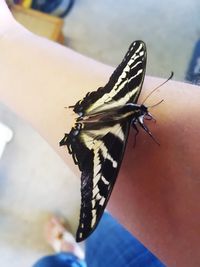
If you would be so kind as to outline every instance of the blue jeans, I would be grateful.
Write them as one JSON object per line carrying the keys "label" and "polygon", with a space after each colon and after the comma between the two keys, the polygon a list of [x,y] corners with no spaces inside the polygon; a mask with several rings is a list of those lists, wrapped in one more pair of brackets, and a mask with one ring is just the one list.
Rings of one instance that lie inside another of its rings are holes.
{"label": "blue jeans", "polygon": [[195,45],[192,57],[191,56],[190,64],[189,64],[185,79],[190,82],[194,84],[200,85],[200,41],[199,39]]}
{"label": "blue jeans", "polygon": [[66,252],[62,252],[57,254],[47,256],[39,260],[33,267],[87,267],[85,261],[79,260],[76,256],[71,253]]}
{"label": "blue jeans", "polygon": [[104,213],[104,214],[97,228],[91,236],[87,239],[86,244],[86,263],[79,260],[73,255],[70,253],[60,253],[50,256],[45,257],[38,261],[33,267],[86,267],[84,266],[93,267],[162,267],[166,266],[162,263],[146,248],[135,238],[108,213]]}

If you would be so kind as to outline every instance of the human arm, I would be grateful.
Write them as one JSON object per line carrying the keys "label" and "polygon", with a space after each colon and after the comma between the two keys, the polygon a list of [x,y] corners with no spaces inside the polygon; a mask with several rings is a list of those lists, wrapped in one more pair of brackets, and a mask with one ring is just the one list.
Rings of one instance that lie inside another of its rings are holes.
{"label": "human arm", "polygon": [[[157,120],[157,124],[148,124],[154,134],[162,146],[158,147],[142,130],[137,138],[136,148],[133,149],[134,135],[130,134],[129,142],[121,169],[109,206],[110,211],[137,237],[162,260],[169,266],[199,266],[199,256],[198,258],[200,213],[199,200],[199,125],[199,88],[184,83],[169,82],[150,98],[147,104],[154,104],[164,98],[164,103],[151,110]],[[0,89],[1,101],[21,116],[35,128],[61,156],[69,166],[75,170],[78,176],[80,175],[71,158],[64,148],[59,148],[58,144],[64,133],[70,130],[73,119],[72,113],[63,108],[74,104],[85,95],[87,91],[92,91],[106,83],[113,69],[76,53],[66,48],[31,34],[10,18],[10,28],[4,27],[0,34]],[[156,86],[160,83],[159,79],[146,77],[139,102]]]}
{"label": "human arm", "polygon": [[[199,203],[200,181],[200,169],[199,162],[200,158],[199,123],[199,110],[200,92],[198,87],[187,84],[175,82],[170,82],[152,97],[151,104],[159,103],[159,100],[164,99],[164,103],[157,106],[152,112],[157,120],[156,124],[151,123],[149,126],[155,137],[159,140],[160,146],[158,146],[142,130],[137,137],[137,144],[133,150],[133,133],[130,133],[129,142],[118,180],[112,196],[112,200],[109,207],[112,212],[128,229],[165,263],[169,266],[199,266],[200,262],[199,252],[200,220],[200,207]],[[158,79],[148,78],[143,88],[150,84],[151,88],[155,88],[159,83]]]}

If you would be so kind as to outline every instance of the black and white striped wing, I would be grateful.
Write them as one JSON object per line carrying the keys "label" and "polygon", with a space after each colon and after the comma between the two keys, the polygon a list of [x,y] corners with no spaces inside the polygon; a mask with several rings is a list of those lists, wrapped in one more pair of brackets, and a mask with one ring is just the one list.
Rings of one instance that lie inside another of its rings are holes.
{"label": "black and white striped wing", "polygon": [[144,42],[140,41],[134,41],[130,46],[123,60],[113,73],[110,78],[107,84],[103,87],[101,87],[96,91],[89,93],[81,100],[76,103],[74,107],[74,112],[82,116],[86,115],[91,114],[105,110],[116,108],[116,107],[125,105],[127,103],[136,103],[138,99],[142,86],[144,78],[146,67],[146,47]]}
{"label": "black and white striped wing", "polygon": [[104,128],[100,130],[86,131],[80,132],[79,141],[84,142],[86,150],[80,152],[85,154],[85,159],[82,163],[81,186],[81,207],[79,224],[76,236],[76,241],[81,241],[87,238],[94,230],[98,224],[108,201],[117,177],[122,161],[127,139],[130,126],[130,122],[124,121],[125,122],[117,123],[113,126]]}
{"label": "black and white striped wing", "polygon": [[[81,206],[79,226],[77,232],[77,241],[81,241],[88,237],[96,227],[103,213],[111,193],[119,171],[123,157],[130,126],[130,120],[120,119],[119,107],[123,106],[127,103],[136,103],[138,99],[144,79],[146,63],[146,49],[145,44],[141,41],[134,41],[131,45],[122,62],[115,70],[107,84],[96,91],[89,93],[81,100],[76,103],[72,110],[80,116],[76,120],[76,124],[71,130],[69,134],[65,134],[65,137],[61,140],[60,145],[66,145],[76,164],[78,165],[81,172]],[[110,117],[106,115],[110,113]],[[115,117],[115,120],[111,119]]]}

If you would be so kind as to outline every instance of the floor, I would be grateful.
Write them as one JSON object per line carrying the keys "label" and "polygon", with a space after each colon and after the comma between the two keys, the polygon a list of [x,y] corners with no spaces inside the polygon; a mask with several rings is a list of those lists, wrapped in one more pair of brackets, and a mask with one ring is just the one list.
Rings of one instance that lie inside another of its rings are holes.
{"label": "floor", "polygon": [[185,73],[195,44],[200,37],[200,22],[199,18],[200,2],[196,0],[185,0],[181,1],[175,0],[160,1],[156,0],[143,1],[139,0],[117,0],[119,1],[109,0],[94,1],[88,0],[83,1],[76,0],[74,8],[65,21],[64,31],[66,35],[66,44],[79,52],[103,62],[114,66],[118,65],[129,46],[132,41],[139,39],[143,40],[147,45],[148,53],[147,74],[162,77],[168,77],[170,72],[175,71],[174,79],[179,80],[184,80]]}
{"label": "floor", "polygon": [[0,121],[8,126],[15,132],[12,141],[6,147],[0,162],[0,251],[1,255],[0,260],[0,266],[13,267],[25,267],[30,266],[40,257],[52,252],[45,242],[43,230],[44,230],[44,224],[52,213],[65,216],[71,223],[74,229],[76,228],[75,222],[78,222],[79,202],[80,197],[79,190],[79,180],[69,171],[64,163],[42,138],[28,125],[5,107],[1,104],[0,109]]}
{"label": "floor", "polygon": [[[75,230],[79,208],[78,203],[80,198],[79,189],[79,182],[47,144],[33,129],[4,106],[0,104],[0,121],[9,126],[15,132],[12,140],[7,146],[0,162],[0,248],[1,255],[0,260],[0,266],[25,267],[30,266],[40,257],[51,252],[50,248],[46,245],[43,235],[43,226],[49,215],[54,212],[62,214],[68,218]],[[139,38],[146,42],[148,50],[148,57],[147,74],[162,77],[168,77],[172,69],[175,73],[175,79],[184,80],[185,72],[188,65],[194,44],[200,36],[200,27],[199,18],[200,2],[196,0],[185,0],[181,1],[175,0],[160,1],[156,0],[143,1],[139,0],[117,0],[103,0],[99,1],[85,0],[76,0],[72,11],[65,19],[64,31],[66,45],[79,52],[111,65],[115,66],[119,63],[131,42]]]}

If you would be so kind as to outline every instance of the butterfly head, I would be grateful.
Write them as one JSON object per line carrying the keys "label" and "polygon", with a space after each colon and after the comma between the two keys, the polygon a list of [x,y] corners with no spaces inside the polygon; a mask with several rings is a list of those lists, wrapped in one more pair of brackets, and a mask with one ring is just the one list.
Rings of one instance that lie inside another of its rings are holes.
{"label": "butterfly head", "polygon": [[138,120],[143,123],[144,118],[146,120],[153,120],[155,121],[154,117],[152,115],[148,110],[148,107],[143,104],[140,106],[140,110],[138,116]]}
{"label": "butterfly head", "polygon": [[139,123],[139,124],[155,142],[156,143],[159,145],[159,143],[154,137],[151,132],[148,128],[146,124],[145,125],[144,120],[151,120],[156,121],[149,111],[148,112],[148,107],[146,107],[143,103],[140,107],[140,113],[135,122],[133,123]]}
{"label": "butterfly head", "polygon": [[141,115],[145,115],[148,114],[148,109],[143,103],[140,107],[140,111]]}

